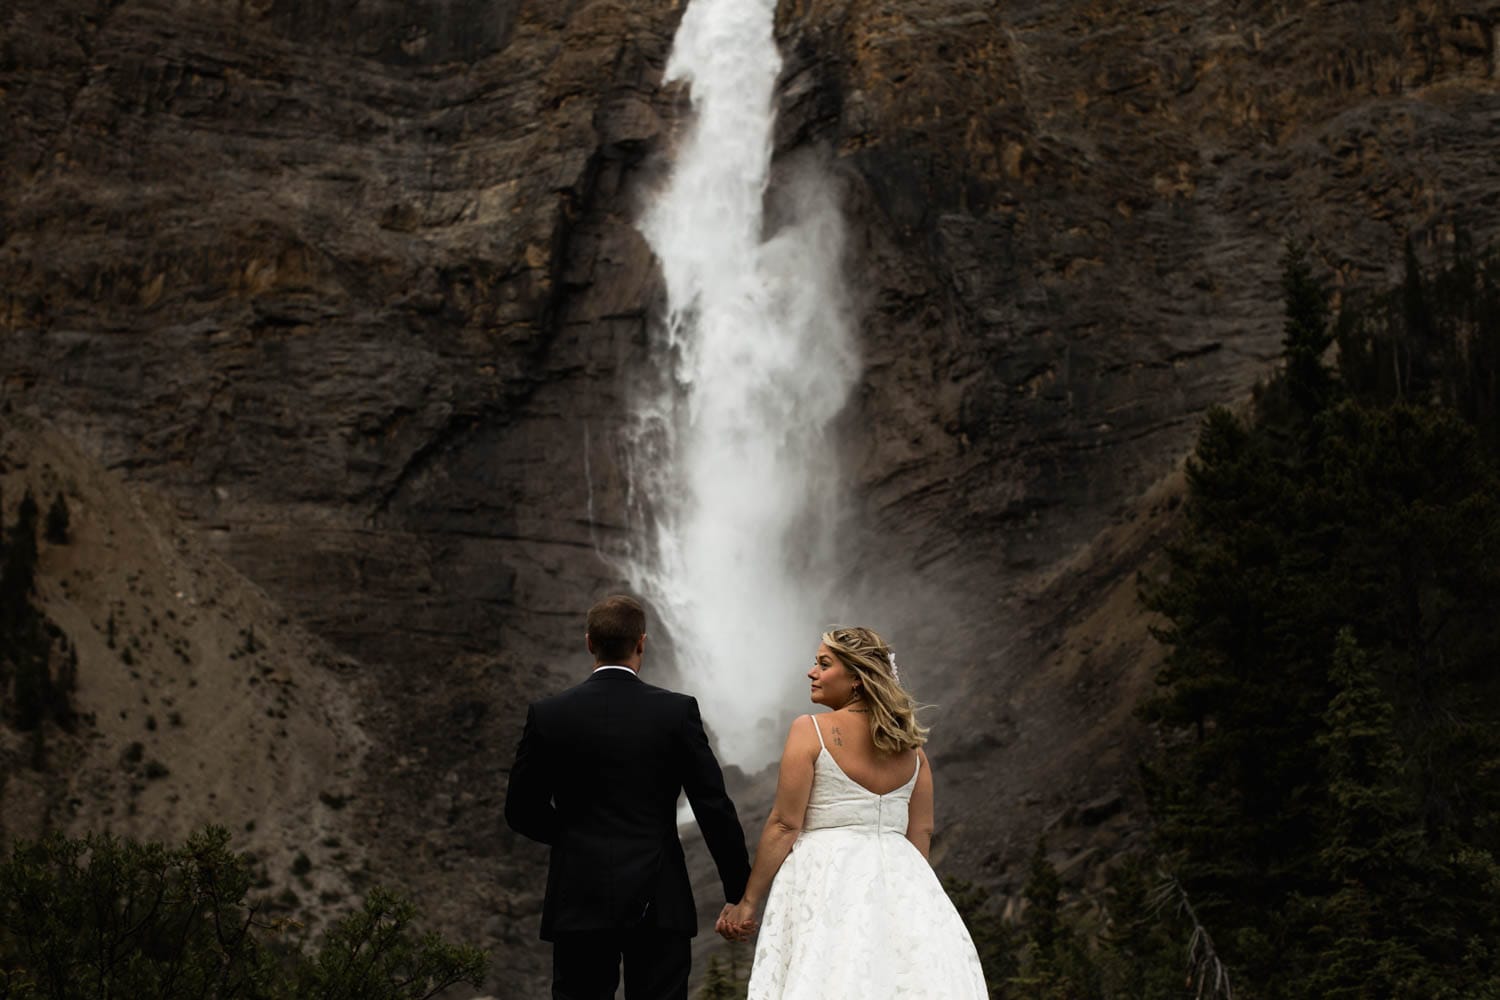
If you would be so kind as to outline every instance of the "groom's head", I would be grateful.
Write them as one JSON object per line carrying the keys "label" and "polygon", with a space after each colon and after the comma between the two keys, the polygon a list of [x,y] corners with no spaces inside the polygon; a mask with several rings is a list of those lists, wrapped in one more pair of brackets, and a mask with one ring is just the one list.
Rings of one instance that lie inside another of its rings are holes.
{"label": "groom's head", "polygon": [[635,599],[624,595],[612,595],[596,603],[588,612],[586,630],[586,645],[595,658],[596,664],[615,664],[638,667],[644,646],[646,618],[644,609]]}

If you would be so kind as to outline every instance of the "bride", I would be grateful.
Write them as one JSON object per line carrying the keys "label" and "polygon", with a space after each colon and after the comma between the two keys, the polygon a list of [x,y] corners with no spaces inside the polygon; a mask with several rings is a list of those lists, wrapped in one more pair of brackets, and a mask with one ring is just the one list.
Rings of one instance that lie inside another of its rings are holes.
{"label": "bride", "polygon": [[781,761],[776,794],[742,901],[722,914],[715,929],[729,940],[745,940],[758,924],[760,929],[749,985],[748,1000],[872,1000],[879,999],[986,1000],[988,993],[970,936],[927,861],[933,822],[933,782],[922,746],[927,732],[915,721],[913,699],[902,686],[891,648],[872,629],[839,627],[824,634],[809,676],[812,701],[833,711],[793,721]]}

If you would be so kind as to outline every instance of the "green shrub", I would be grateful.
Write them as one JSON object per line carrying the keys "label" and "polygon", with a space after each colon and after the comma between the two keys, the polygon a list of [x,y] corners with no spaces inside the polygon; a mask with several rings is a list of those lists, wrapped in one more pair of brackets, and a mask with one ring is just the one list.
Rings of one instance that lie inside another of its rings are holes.
{"label": "green shrub", "polygon": [[209,826],[178,847],[128,841],[101,834],[74,841],[57,835],[18,844],[0,868],[0,997],[31,1000],[47,997],[126,997],[159,1000],[424,1000],[461,981],[481,986],[486,959],[478,949],[448,944],[435,935],[414,933],[415,907],[383,889],[373,889],[360,908],[334,924],[317,950],[307,951],[245,900],[255,876],[248,856],[231,851],[226,830]]}

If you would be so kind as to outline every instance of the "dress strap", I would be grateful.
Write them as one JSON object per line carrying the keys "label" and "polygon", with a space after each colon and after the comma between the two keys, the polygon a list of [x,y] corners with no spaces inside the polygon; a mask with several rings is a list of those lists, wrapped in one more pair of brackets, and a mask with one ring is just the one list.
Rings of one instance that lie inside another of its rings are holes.
{"label": "dress strap", "polygon": [[810,714],[808,717],[812,722],[817,733],[819,741],[821,747],[826,750],[826,745],[816,718],[815,716]]}

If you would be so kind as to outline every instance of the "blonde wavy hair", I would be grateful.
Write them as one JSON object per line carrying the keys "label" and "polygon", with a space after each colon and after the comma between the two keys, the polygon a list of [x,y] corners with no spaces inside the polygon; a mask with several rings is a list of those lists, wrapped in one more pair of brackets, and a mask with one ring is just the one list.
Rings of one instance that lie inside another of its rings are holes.
{"label": "blonde wavy hair", "polygon": [[878,751],[891,754],[925,745],[928,730],[917,722],[916,713],[920,707],[896,677],[891,648],[874,630],[862,627],[831,626],[821,637],[822,642],[861,683],[862,699],[869,710],[873,743]]}

